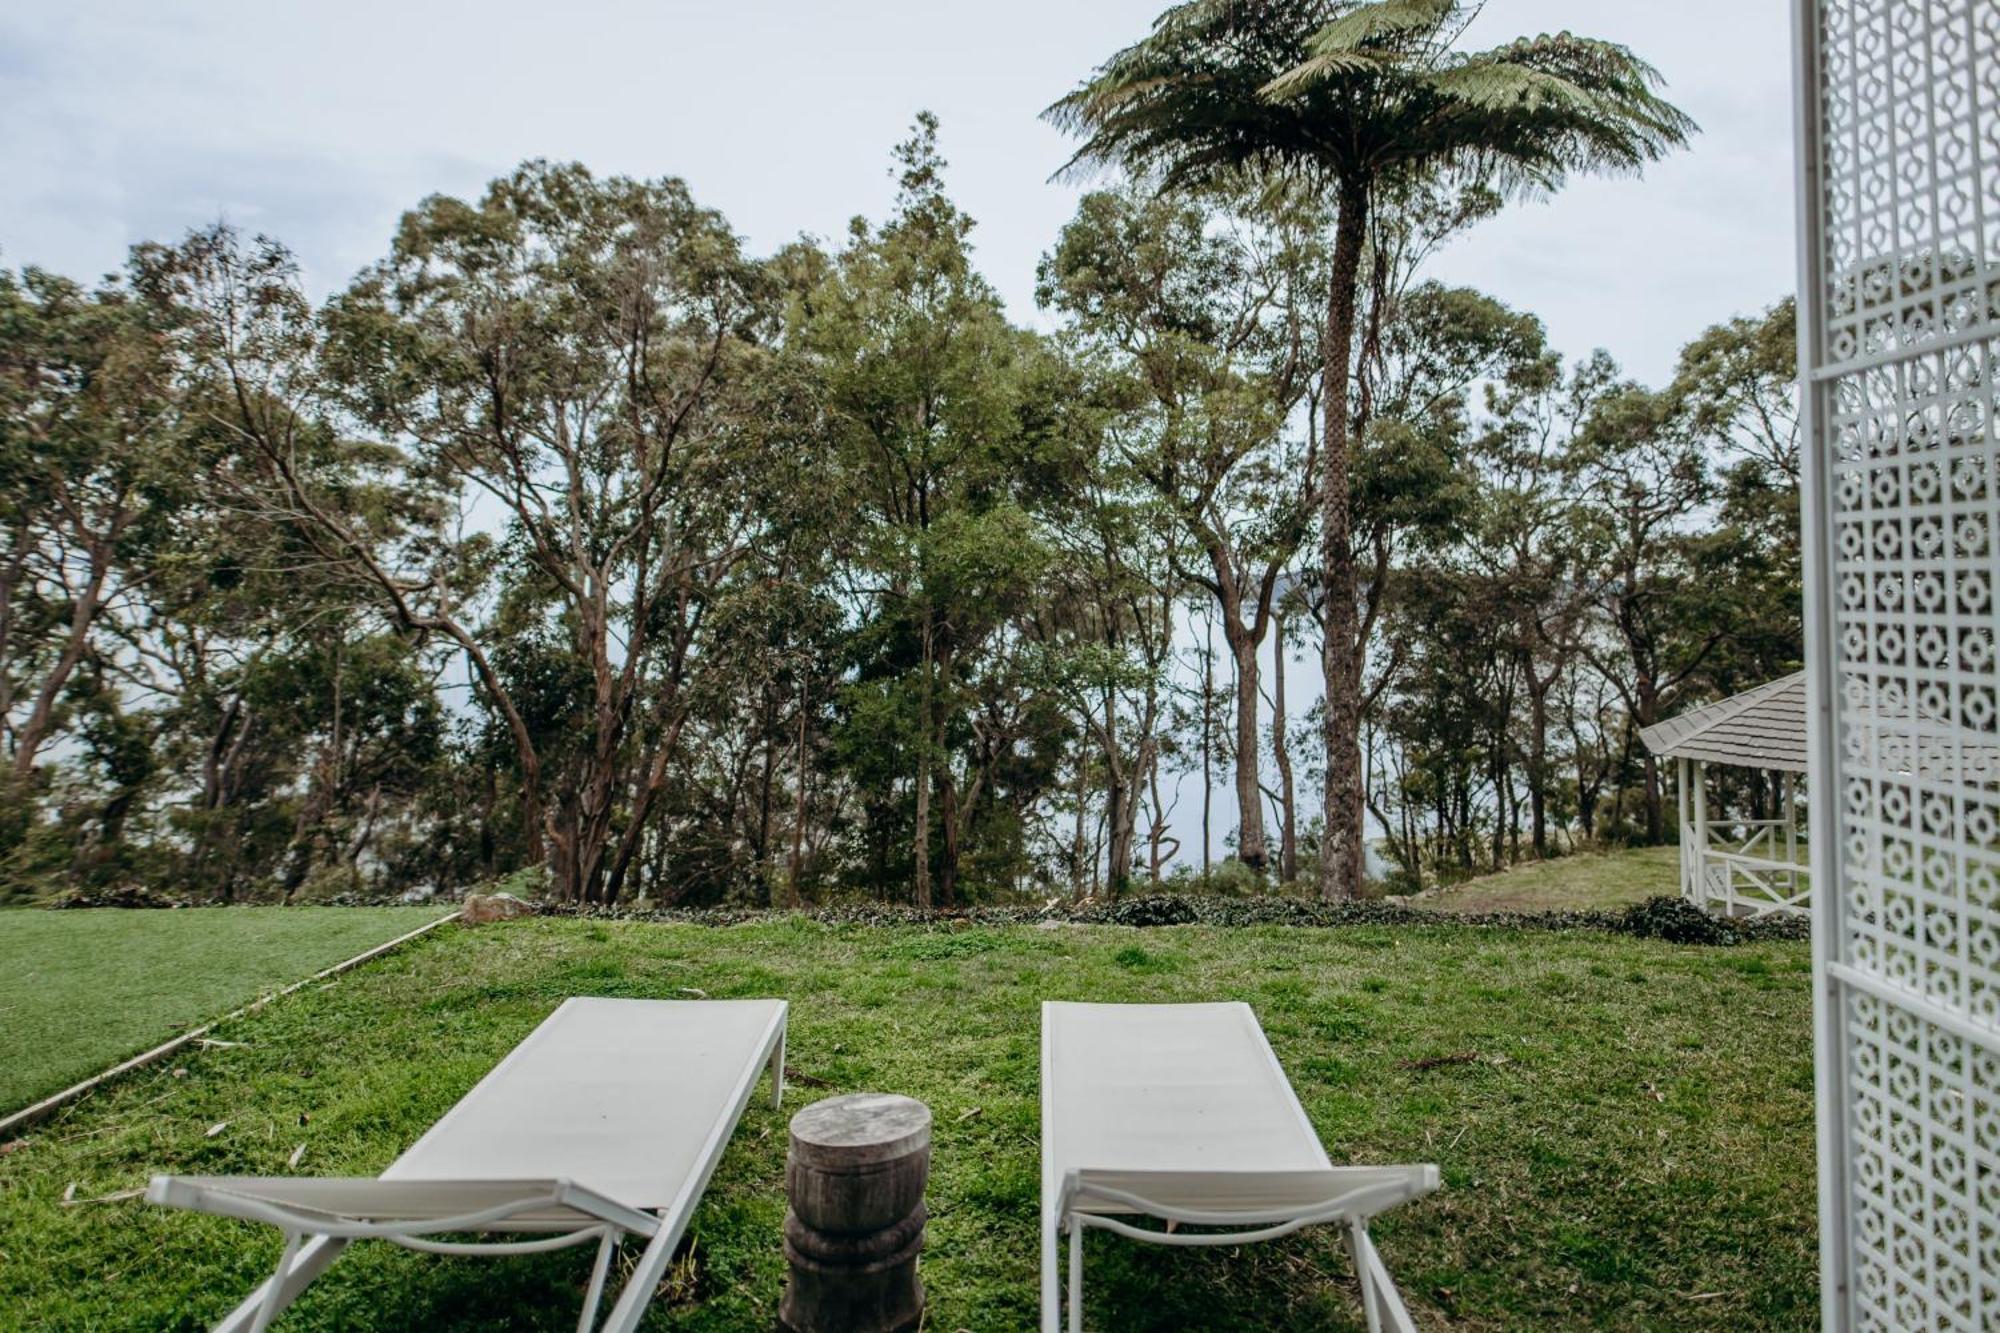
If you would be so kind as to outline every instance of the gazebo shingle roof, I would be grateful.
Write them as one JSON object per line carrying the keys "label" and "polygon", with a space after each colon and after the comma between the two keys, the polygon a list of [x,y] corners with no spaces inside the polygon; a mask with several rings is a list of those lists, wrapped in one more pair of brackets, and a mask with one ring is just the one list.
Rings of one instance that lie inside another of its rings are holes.
{"label": "gazebo shingle roof", "polygon": [[[1798,672],[1640,730],[1641,740],[1655,756],[1807,773],[1805,676]],[[1919,772],[1931,779],[1990,786],[2000,782],[2000,739],[1988,732],[1950,726],[1920,709],[1913,710],[1900,690],[1883,690],[1880,695],[1849,682],[1851,717],[1872,721],[1872,764],[1891,773]],[[1861,703],[1854,703],[1852,690],[1862,688]]]}
{"label": "gazebo shingle roof", "polygon": [[1642,729],[1641,740],[1654,755],[1801,773],[1807,772],[1805,675],[1801,671]]}

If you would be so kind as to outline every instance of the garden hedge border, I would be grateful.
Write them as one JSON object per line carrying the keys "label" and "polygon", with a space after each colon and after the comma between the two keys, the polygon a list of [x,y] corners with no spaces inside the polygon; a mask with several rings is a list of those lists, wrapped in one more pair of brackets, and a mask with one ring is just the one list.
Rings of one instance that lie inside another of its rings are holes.
{"label": "garden hedge border", "polygon": [[[1724,946],[1761,941],[1803,941],[1810,938],[1810,922],[1804,917],[1769,916],[1731,919],[1717,916],[1675,896],[1655,896],[1621,911],[1599,910],[1467,913],[1422,910],[1386,900],[1322,903],[1290,898],[1151,894],[1115,900],[1056,901],[1044,906],[993,906],[924,910],[904,906],[860,903],[797,909],[734,907],[688,908],[607,907],[539,901],[530,905],[541,916],[722,926],[793,919],[836,925],[1020,926],[1053,923],[1155,927],[1196,924],[1223,927],[1279,925],[1306,928],[1464,926],[1522,931],[1591,930],[1687,944]],[[201,905],[131,892],[94,896],[73,893],[49,905],[53,908],[193,909]],[[342,898],[320,906],[383,905],[373,901]]]}
{"label": "garden hedge border", "polygon": [[639,909],[544,902],[535,905],[538,916],[725,926],[799,918],[829,925],[1019,926],[1052,923],[1154,927],[1196,924],[1223,927],[1277,925],[1308,928],[1371,927],[1457,927],[1541,931],[1590,930],[1689,944],[1728,946],[1748,942],[1810,939],[1810,921],[1801,917],[1721,918],[1674,896],[1653,897],[1622,911],[1565,911],[1464,914],[1428,911],[1382,901],[1316,903],[1284,898],[1231,898],[1150,894],[1122,900],[1051,904],[1045,908],[992,906],[927,911],[901,906],[861,904],[796,910],[743,908]]}

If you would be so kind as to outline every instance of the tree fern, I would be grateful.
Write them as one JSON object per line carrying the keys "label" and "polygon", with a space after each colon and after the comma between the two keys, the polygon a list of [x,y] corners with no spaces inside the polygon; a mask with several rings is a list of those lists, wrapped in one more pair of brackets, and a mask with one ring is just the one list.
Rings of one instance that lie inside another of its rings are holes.
{"label": "tree fern", "polygon": [[1327,762],[1320,886],[1325,897],[1349,897],[1360,891],[1364,831],[1358,762],[1360,639],[1348,512],[1349,380],[1361,243],[1377,193],[1447,176],[1508,193],[1555,189],[1574,171],[1632,172],[1685,142],[1694,123],[1659,95],[1659,73],[1622,46],[1563,33],[1526,38],[1480,53],[1455,49],[1477,6],[1455,0],[1191,0],[1163,12],[1147,37],[1113,55],[1090,78],[1044,113],[1052,123],[1084,139],[1064,174],[1116,166],[1168,189],[1200,189],[1250,179],[1271,198],[1312,193],[1335,209],[1335,243],[1324,352],[1320,508]]}

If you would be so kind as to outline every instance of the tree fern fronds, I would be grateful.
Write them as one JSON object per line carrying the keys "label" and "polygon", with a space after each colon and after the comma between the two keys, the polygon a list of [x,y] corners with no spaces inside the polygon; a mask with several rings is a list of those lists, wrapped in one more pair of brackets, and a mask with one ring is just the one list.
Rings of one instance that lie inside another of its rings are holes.
{"label": "tree fern fronds", "polygon": [[1314,55],[1261,86],[1257,91],[1269,100],[1278,101],[1304,93],[1313,87],[1327,82],[1331,76],[1362,74],[1381,67],[1383,61],[1368,52],[1351,50],[1335,50]]}
{"label": "tree fern fronds", "polygon": [[1440,70],[1427,77],[1428,85],[1439,93],[1485,111],[1537,111],[1557,109],[1579,113],[1602,110],[1598,96],[1557,75],[1510,63],[1466,63]]}
{"label": "tree fern fronds", "polygon": [[1410,35],[1434,31],[1458,6],[1459,0],[1378,0],[1350,11],[1319,30],[1311,39],[1310,48],[1316,56],[1354,50],[1387,38],[1406,38]]}

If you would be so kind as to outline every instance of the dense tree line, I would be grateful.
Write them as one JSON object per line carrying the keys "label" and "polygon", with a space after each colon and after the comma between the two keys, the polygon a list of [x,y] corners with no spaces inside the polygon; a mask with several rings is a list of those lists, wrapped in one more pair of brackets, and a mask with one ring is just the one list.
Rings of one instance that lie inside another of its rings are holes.
{"label": "dense tree line", "polygon": [[[1795,666],[1799,591],[1790,307],[1718,325],[1689,346],[1664,389],[1632,383],[1604,353],[1566,364],[1532,315],[1424,275],[1436,247],[1501,206],[1507,186],[1650,158],[1683,128],[1639,64],[1568,36],[1454,64],[1457,5],[1186,5],[1056,111],[1090,138],[1083,157],[1133,168],[1085,197],[1038,270],[1042,332],[1015,323],[974,263],[973,222],[950,199],[931,117],[895,152],[900,191],[889,218],[759,258],[679,180],[598,179],[581,167],[529,162],[473,200],[433,196],[405,215],[383,259],[317,302],[282,244],[221,225],[133,251],[124,271],[94,288],[31,267],[0,274],[0,896],[139,885],[228,900],[448,890],[529,867],[570,900],[789,903],[852,894],[941,906],[1009,895],[1115,891],[1178,874],[1348,892],[1364,835],[1403,888],[1592,841],[1669,838],[1661,775],[1636,743],[1638,727]],[[1250,52],[1267,153],[1209,139],[1213,106],[1137,106],[1119,87],[1161,88],[1219,51]],[[1382,150],[1333,149],[1300,127],[1345,117]],[[1199,771],[1204,792],[1199,859],[1176,803]],[[1487,105],[1485,140],[1451,117]],[[1246,815],[1215,829],[1218,788]],[[1549,77],[1597,100],[1548,102]]]}

